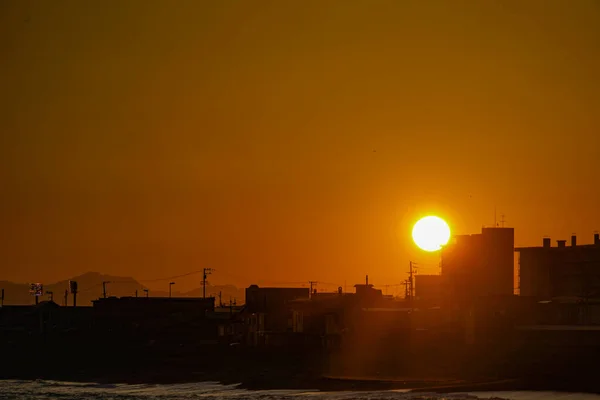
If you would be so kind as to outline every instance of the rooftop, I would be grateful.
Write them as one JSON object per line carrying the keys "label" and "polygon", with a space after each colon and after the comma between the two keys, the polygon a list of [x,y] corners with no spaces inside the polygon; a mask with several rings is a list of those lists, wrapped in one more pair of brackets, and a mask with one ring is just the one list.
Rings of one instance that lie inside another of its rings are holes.
{"label": "rooftop", "polygon": [[516,247],[515,250],[516,252],[527,251],[554,251],[558,250],[563,251],[566,249],[574,248],[579,249],[600,249],[600,234],[594,232],[593,243],[587,244],[577,244],[577,235],[572,235],[568,244],[567,245],[567,240],[556,240],[556,246],[552,246],[552,242],[551,238],[547,237],[543,238],[542,246],[530,246]]}

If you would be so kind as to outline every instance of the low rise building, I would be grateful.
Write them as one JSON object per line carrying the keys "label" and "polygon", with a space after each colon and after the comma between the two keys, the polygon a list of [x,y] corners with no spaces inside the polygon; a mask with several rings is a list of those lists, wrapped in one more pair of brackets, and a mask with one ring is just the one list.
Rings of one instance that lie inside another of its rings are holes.
{"label": "low rise building", "polygon": [[74,332],[89,331],[92,325],[92,307],[63,307],[52,301],[43,301],[36,305],[22,306],[8,306],[0,307],[0,336],[6,340],[11,337],[17,339],[20,337],[42,335],[63,335]]}
{"label": "low rise building", "polygon": [[214,311],[215,298],[195,298],[110,297],[99,299],[93,302],[94,326],[95,332],[109,341],[122,342],[134,339],[136,343],[151,342],[172,343],[178,345],[186,343],[193,344],[209,344],[217,342],[218,332],[217,322],[209,319],[208,315]]}
{"label": "low rise building", "polygon": [[243,317],[247,326],[247,333],[246,344],[253,346],[268,346],[285,345],[287,342],[287,334],[293,332],[293,314],[289,304],[293,301],[300,299],[308,299],[310,295],[309,288],[297,288],[261,287],[256,285],[252,285],[246,289],[246,302],[243,314]]}
{"label": "low rise building", "polygon": [[592,244],[577,245],[577,237],[572,235],[569,247],[566,240],[557,240],[557,246],[552,246],[550,238],[543,238],[543,246],[531,247],[520,247],[515,250],[519,253],[518,270],[519,291],[521,296],[531,296],[544,300],[559,299],[566,300],[570,298],[574,301],[583,301],[593,298],[600,298],[600,234],[594,234],[594,240]]}

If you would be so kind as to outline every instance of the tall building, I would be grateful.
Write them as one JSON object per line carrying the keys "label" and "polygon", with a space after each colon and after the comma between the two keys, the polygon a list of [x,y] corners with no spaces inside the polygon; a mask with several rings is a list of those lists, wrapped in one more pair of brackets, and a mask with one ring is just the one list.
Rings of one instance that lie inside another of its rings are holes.
{"label": "tall building", "polygon": [[552,246],[550,238],[544,238],[542,246],[517,248],[516,250],[519,254],[518,270],[520,295],[549,299],[561,297],[577,297],[581,298],[600,297],[600,235],[595,233],[593,244],[577,245],[577,237],[573,235],[569,247],[566,240],[557,240],[557,246]]}
{"label": "tall building", "polygon": [[496,228],[483,228],[481,234],[463,235],[457,235],[452,238],[449,244],[444,247],[441,254],[442,268],[442,274],[445,295],[452,299],[459,300],[466,300],[481,296],[509,296],[514,294],[514,228],[494,227]]}

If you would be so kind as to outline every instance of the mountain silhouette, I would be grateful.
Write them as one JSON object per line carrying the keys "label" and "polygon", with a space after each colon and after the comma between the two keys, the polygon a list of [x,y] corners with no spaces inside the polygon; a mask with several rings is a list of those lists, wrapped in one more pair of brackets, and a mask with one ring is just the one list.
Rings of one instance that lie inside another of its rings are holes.
{"label": "mountain silhouette", "polygon": [[[69,280],[78,282],[77,306],[91,306],[93,301],[103,296],[103,282],[108,282],[106,286],[107,296],[125,297],[137,295],[141,297],[145,296],[145,286],[132,277],[124,277],[107,275],[96,272],[87,272],[87,273],[65,280],[50,284],[44,286],[44,295],[39,299],[40,301],[49,299],[51,291],[55,302],[61,305],[65,303],[65,292],[69,287]],[[5,289],[5,305],[26,305],[35,303],[35,298],[29,293],[30,285],[26,283],[17,283],[6,281],[0,281],[0,289]],[[223,303],[228,304],[231,299],[235,299],[238,304],[243,304],[245,291],[232,285],[206,285],[206,296],[212,296],[217,297],[217,305],[219,293],[221,293]],[[175,290],[171,293],[173,297],[201,297],[203,292],[202,287],[186,292],[180,292]],[[168,291],[158,291],[150,290],[148,294],[152,297],[165,297],[169,295]],[[74,301],[70,293],[68,299],[68,305],[72,305]]]}

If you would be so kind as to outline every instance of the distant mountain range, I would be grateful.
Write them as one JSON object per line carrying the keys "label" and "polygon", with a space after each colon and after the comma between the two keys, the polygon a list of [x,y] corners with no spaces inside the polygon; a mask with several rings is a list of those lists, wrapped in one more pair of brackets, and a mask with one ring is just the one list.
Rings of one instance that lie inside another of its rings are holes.
{"label": "distant mountain range", "polygon": [[[106,275],[95,272],[89,272],[70,279],[78,283],[77,305],[86,306],[92,305],[92,301],[102,297],[102,282],[107,282],[107,296],[135,296],[137,290],[137,296],[142,297],[147,294],[143,291],[146,287],[131,277],[123,277]],[[29,284],[0,281],[0,289],[4,289],[5,295],[4,305],[25,305],[34,303],[35,299],[29,292],[30,288]],[[229,304],[230,299],[235,299],[239,305],[244,302],[245,290],[232,285],[206,285],[206,295],[218,297],[220,291],[223,303]],[[69,286],[69,280],[65,280],[43,286],[44,294],[39,300],[47,300],[52,296],[54,301],[60,305],[64,305],[65,293]],[[188,292],[182,292],[176,291],[174,286],[172,294],[173,297],[202,297],[202,288],[198,288]],[[150,290],[149,297],[168,297],[168,291],[156,291]],[[74,301],[69,293],[68,300],[69,306]],[[217,297],[217,305],[219,300]]]}

